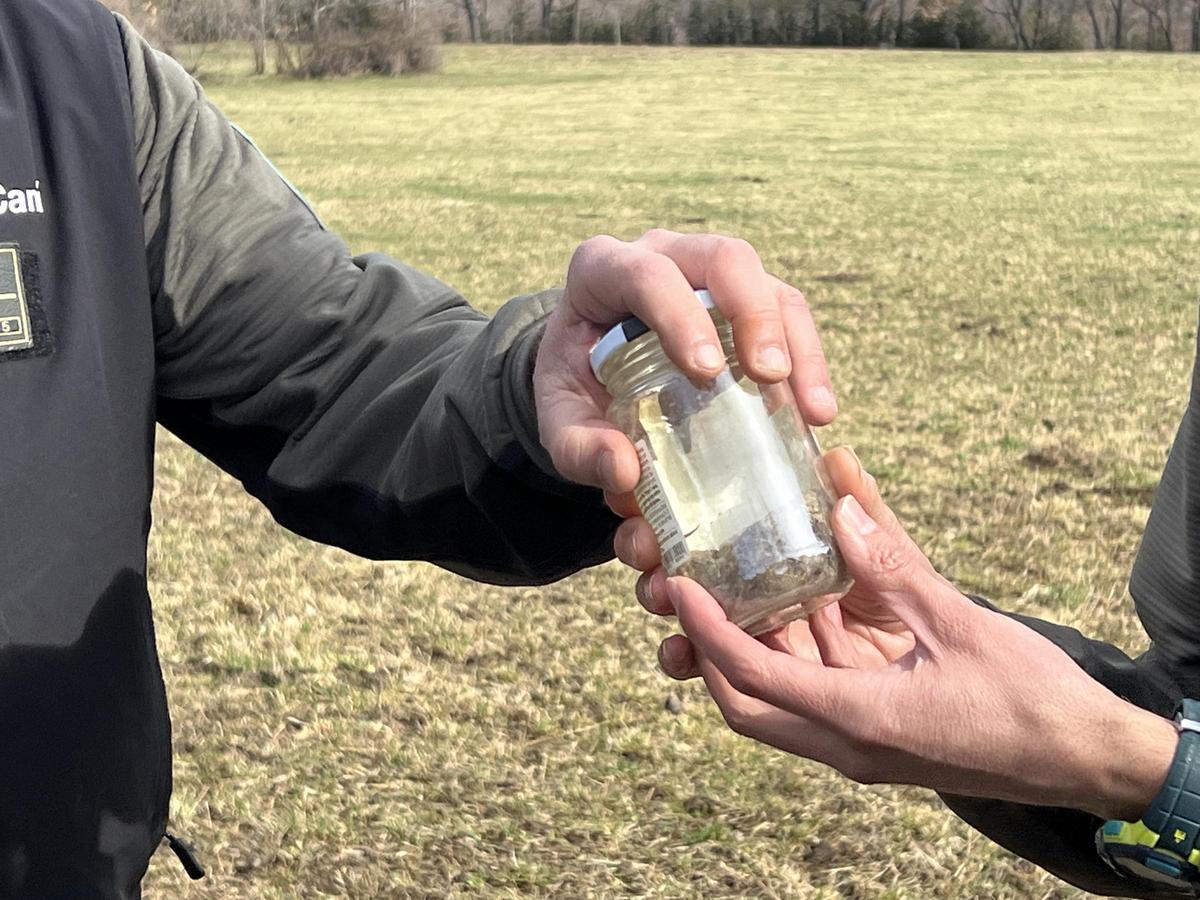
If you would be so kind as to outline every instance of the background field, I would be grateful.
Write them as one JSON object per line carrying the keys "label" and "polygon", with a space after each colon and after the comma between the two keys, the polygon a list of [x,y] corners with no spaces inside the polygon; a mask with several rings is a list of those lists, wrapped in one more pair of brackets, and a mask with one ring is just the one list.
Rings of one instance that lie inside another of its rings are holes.
{"label": "background field", "polygon": [[[1186,393],[1193,352],[1200,220],[1200,136],[1194,107],[1200,59],[1114,55],[1041,56],[801,51],[452,47],[443,76],[301,84],[247,77],[219,53],[204,57],[212,97],[258,141],[356,250],[383,249],[438,274],[489,310],[516,293],[558,283],[574,244],[597,231],[632,237],[654,224],[737,233],[756,243],[770,268],[806,288],[825,338],[844,413],[822,441],[853,444],[937,565],[964,588],[1138,648],[1142,641],[1124,595],[1125,578]],[[631,576],[613,565],[542,590],[504,590],[470,584],[420,564],[373,565],[287,536],[228,479],[171,439],[162,440],[151,569],[161,647],[176,723],[175,827],[201,846],[213,876],[193,887],[165,851],[153,862],[149,897],[483,896],[1080,897],[954,821],[929,792],[851,786],[823,768],[758,748],[729,734],[697,686],[674,686],[656,671],[655,646],[668,627],[646,617],[631,596]],[[672,690],[684,701],[678,716],[663,709]]]}

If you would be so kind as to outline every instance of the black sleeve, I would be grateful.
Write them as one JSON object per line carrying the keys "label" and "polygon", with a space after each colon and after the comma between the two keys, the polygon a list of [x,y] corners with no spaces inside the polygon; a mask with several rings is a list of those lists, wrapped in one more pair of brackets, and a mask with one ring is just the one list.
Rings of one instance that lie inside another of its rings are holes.
{"label": "black sleeve", "polygon": [[[1200,372],[1194,371],[1189,402],[1158,487],[1147,527],[1131,574],[1130,587],[1139,618],[1152,642],[1150,649],[1135,661],[1111,646],[1084,637],[1078,631],[1023,616],[1013,616],[1059,645],[1090,675],[1124,699],[1164,717],[1171,717],[1181,697],[1200,698],[1200,432],[1196,426],[1200,407]],[[945,803],[967,822],[1002,845],[1073,884],[1098,894],[1147,898],[1179,896],[1165,888],[1119,876],[1098,857],[1093,838],[1102,821],[1084,812],[944,795]]]}
{"label": "black sleeve", "polygon": [[544,583],[609,558],[615,521],[598,492],[566,484],[557,477],[539,439],[532,389],[532,368],[546,316],[558,297],[557,291],[517,298],[489,319],[438,280],[382,255],[352,258],[343,242],[324,228],[306,204],[250,142],[212,106],[189,75],[123,25],[135,122],[135,147],[144,213],[154,313],[160,422],[239,479],[288,529],[371,558],[427,560],[473,578],[500,583]]}

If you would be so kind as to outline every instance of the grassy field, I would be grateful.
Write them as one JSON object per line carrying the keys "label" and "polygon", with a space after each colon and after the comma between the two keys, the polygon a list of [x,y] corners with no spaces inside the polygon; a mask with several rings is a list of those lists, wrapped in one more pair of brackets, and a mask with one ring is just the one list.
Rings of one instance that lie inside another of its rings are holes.
{"label": "grassy field", "polygon": [[[204,57],[212,97],[248,131],[356,250],[383,249],[438,274],[488,310],[512,295],[559,282],[574,245],[597,231],[632,237],[654,225],[740,234],[757,244],[769,267],[807,290],[825,339],[844,414],[822,441],[853,444],[930,556],[963,588],[1139,649],[1143,642],[1125,596],[1125,579],[1186,393],[1194,346],[1200,221],[1200,132],[1194,103],[1200,60],[1181,55],[987,55],[887,52],[449,47],[441,76],[299,84],[245,76],[219,54]],[[200,845],[213,875],[191,886],[167,852],[155,858],[148,884],[149,897],[643,896],[658,897],[1045,898],[1082,896],[968,831],[924,790],[854,787],[827,770],[736,739],[696,685],[675,686],[656,671],[655,648],[668,626],[648,618],[631,597],[632,576],[612,565],[543,590],[504,590],[471,584],[420,564],[371,564],[294,539],[193,452],[163,437],[151,565],[162,655],[176,723],[175,827]],[[671,691],[683,701],[677,716],[663,709]]]}

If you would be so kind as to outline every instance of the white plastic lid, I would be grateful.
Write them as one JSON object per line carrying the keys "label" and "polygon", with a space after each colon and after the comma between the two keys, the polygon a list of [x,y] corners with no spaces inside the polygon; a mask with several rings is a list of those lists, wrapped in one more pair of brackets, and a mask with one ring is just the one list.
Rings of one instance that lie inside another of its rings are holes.
{"label": "white plastic lid", "polygon": [[[612,328],[600,338],[591,350],[589,355],[591,368],[596,377],[600,379],[600,370],[609,357],[620,348],[652,331],[639,317],[631,316]],[[710,310],[715,308],[715,302],[707,289],[695,290],[695,294],[705,308]]]}

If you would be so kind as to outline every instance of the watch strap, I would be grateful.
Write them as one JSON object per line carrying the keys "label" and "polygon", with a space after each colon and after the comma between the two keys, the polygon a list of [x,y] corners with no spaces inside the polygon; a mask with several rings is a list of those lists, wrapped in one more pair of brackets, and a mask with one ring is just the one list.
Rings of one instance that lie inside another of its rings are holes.
{"label": "watch strap", "polygon": [[1188,699],[1183,701],[1176,719],[1179,729],[1179,743],[1164,785],[1142,818],[1144,825],[1158,836],[1155,848],[1168,850],[1187,860],[1200,842],[1200,701]]}
{"label": "watch strap", "polygon": [[1193,896],[1200,887],[1200,729],[1200,701],[1187,699],[1182,702],[1175,719],[1179,735],[1178,744],[1165,782],[1141,819],[1136,822],[1108,820],[1096,834],[1097,848],[1102,858],[1119,874],[1149,880]]}

